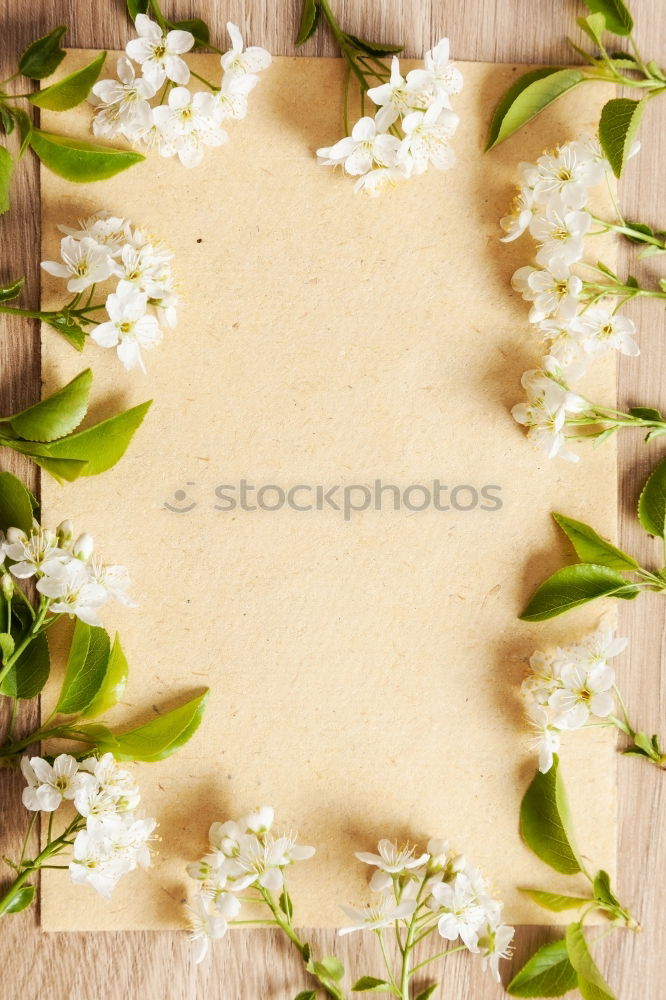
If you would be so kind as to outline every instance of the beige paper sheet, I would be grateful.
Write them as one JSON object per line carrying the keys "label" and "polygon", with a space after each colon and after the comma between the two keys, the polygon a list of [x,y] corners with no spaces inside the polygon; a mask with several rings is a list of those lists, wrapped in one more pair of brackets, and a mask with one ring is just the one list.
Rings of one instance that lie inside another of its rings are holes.
{"label": "beige paper sheet", "polygon": [[[57,255],[57,228],[102,207],[129,217],[172,245],[184,298],[178,326],[147,359],[149,374],[126,374],[114,356],[91,344],[81,358],[50,331],[42,339],[45,389],[59,385],[89,363],[95,369],[95,415],[151,397],[156,403],[122,463],[101,477],[61,488],[44,476],[41,495],[47,524],[67,515],[93,534],[106,558],[129,566],[140,609],[105,611],[106,624],[120,629],[132,670],[125,700],[113,713],[115,723],[141,722],[209,683],[212,692],[203,724],[190,745],[166,762],[138,767],[145,809],[159,820],[160,851],[151,872],[127,876],[108,905],[61,873],[45,872],[41,922],[47,930],[178,927],[183,923],[184,863],[204,850],[208,825],[265,802],[276,806],[280,825],[318,847],[315,859],[295,867],[291,883],[300,925],[339,925],[339,904],[365,901],[368,870],[352,857],[382,836],[422,840],[430,835],[446,837],[488,873],[514,922],[544,922],[548,916],[520,896],[517,885],[567,886],[523,847],[517,830],[518,804],[534,766],[516,694],[527,654],[548,642],[569,640],[598,621],[600,606],[545,625],[521,624],[516,616],[536,582],[570,556],[549,519],[551,508],[565,511],[615,535],[615,456],[612,442],[586,453],[579,467],[538,457],[508,413],[520,395],[519,376],[538,359],[523,300],[510,292],[509,276],[532,255],[530,240],[501,246],[496,223],[509,202],[517,164],[593,125],[608,94],[603,87],[561,101],[547,114],[490,155],[480,155],[491,108],[521,67],[465,63],[465,90],[454,102],[463,120],[455,140],[458,168],[443,175],[434,170],[376,201],[352,195],[352,181],[316,165],[313,150],[338,138],[342,67],[338,60],[280,58],[252,94],[250,115],[196,171],[156,157],[108,182],[78,187],[42,172],[43,257]],[[334,511],[220,512],[214,489],[246,478],[252,485],[426,483],[501,487],[501,510],[393,511],[391,503],[345,518]],[[580,841],[598,864],[614,869],[616,816],[613,741],[591,732],[565,740],[563,762]],[[87,135],[90,114],[86,108],[61,116],[44,114],[44,126]],[[586,383],[591,395],[612,405],[615,373],[610,360]],[[178,489],[197,505],[187,514],[168,510]],[[44,303],[54,302],[57,283],[44,274]],[[200,56],[198,71],[215,73],[216,58]]]}

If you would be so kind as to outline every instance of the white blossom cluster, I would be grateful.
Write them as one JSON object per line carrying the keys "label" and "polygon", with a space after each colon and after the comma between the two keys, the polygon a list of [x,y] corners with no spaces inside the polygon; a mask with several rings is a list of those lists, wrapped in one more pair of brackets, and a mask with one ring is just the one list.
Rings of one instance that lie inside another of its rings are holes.
{"label": "white blossom cluster", "polygon": [[274,813],[272,808],[265,806],[237,820],[211,824],[209,832],[209,851],[198,861],[187,866],[187,873],[198,882],[199,887],[190,910],[191,938],[195,944],[194,962],[201,962],[207,953],[210,940],[221,938],[227,931],[230,922],[238,916],[242,904],[237,894],[245,890],[258,890],[257,901],[261,901],[260,891],[279,892],[284,888],[284,870],[294,862],[311,858],[316,850],[312,847],[298,844],[292,835],[276,835],[272,832]]}
{"label": "white blossom cluster", "polygon": [[88,884],[107,900],[121,876],[139,867],[147,868],[150,863],[149,841],[156,826],[155,819],[136,817],[135,810],[140,800],[140,792],[130,772],[117,764],[111,753],[98,757],[91,757],[80,762],[68,754],[60,754],[51,762],[41,757],[21,758],[21,767],[27,786],[23,791],[23,803],[28,810],[53,813],[66,801],[73,803],[77,816],[69,826],[75,834],[69,868],[72,881],[78,884]]}
{"label": "white blossom cluster", "polygon": [[[219,87],[210,92],[192,92],[187,86],[191,77],[190,70],[183,56],[194,47],[195,37],[188,31],[178,29],[165,32],[145,14],[138,14],[135,23],[138,37],[129,41],[117,64],[118,79],[101,80],[92,87],[92,99],[97,102],[93,123],[94,134],[108,139],[120,135],[143,150],[156,149],[163,158],[177,156],[184,166],[193,167],[201,164],[205,148],[221,146],[229,138],[222,126],[227,120],[240,120],[246,117],[248,96],[258,81],[258,74],[271,64],[271,55],[261,47],[245,47],[238,27],[231,23],[226,24],[233,47],[220,57],[223,73]],[[133,63],[140,67],[141,75],[137,76]]]}
{"label": "white blossom cluster", "polygon": [[378,901],[363,910],[343,907],[354,924],[339,931],[342,935],[361,929],[378,930],[398,922],[408,925],[415,915],[420,918],[419,935],[435,927],[443,939],[453,942],[459,939],[469,951],[479,955],[484,969],[489,967],[499,982],[499,961],[511,955],[510,946],[515,929],[501,922],[502,903],[492,896],[490,886],[480,871],[469,863],[465,856],[452,851],[446,841],[432,838],[428,843],[426,852],[418,854],[412,846],[400,846],[394,841],[383,839],[378,843],[378,854],[358,853],[355,857],[376,869],[370,881],[371,891],[378,893]]}
{"label": "white blossom cluster", "polygon": [[561,733],[582,728],[593,719],[605,719],[613,712],[614,704],[615,671],[607,662],[626,648],[628,639],[615,637],[611,629],[601,628],[570,645],[547,652],[537,651],[530,658],[530,674],[522,683],[521,690],[526,703],[529,722],[534,733],[533,744],[539,755],[539,770],[545,773],[552,767],[554,753],[559,751]]}
{"label": "white blossom cluster", "polygon": [[358,177],[354,189],[376,197],[386,188],[426,171],[431,164],[438,169],[449,169],[454,165],[455,157],[450,142],[459,124],[459,117],[450,107],[450,96],[459,93],[463,85],[462,73],[449,61],[449,39],[443,38],[425,54],[423,68],[410,71],[403,78],[397,56],[393,58],[389,81],[367,91],[367,96],[379,108],[374,117],[364,116],[354,124],[351,134],[329,147],[318,149],[317,155],[325,166],[343,166],[345,173]]}
{"label": "white blossom cluster", "polygon": [[[160,321],[171,327],[176,326],[178,298],[172,266],[173,255],[161,242],[154,239],[144,230],[133,226],[130,221],[107,212],[100,212],[80,222],[78,229],[62,226],[57,227],[65,234],[60,243],[60,261],[42,261],[41,266],[48,274],[67,280],[67,290],[76,296],[69,308],[75,318],[78,314],[82,323],[94,325],[89,335],[99,346],[116,349],[118,357],[127,370],[137,367],[146,372],[141,351],[152,348],[162,340]],[[107,290],[104,305],[108,319],[100,323],[95,317],[102,306],[92,302],[97,285],[110,289],[109,281],[113,283],[112,290]],[[89,293],[86,302],[82,302],[85,292]]]}
{"label": "white blossom cluster", "polygon": [[537,162],[519,164],[521,183],[510,214],[500,220],[504,242],[511,242],[528,231],[537,243],[536,266],[523,266],[513,274],[512,285],[531,305],[529,316],[546,354],[540,368],[526,373],[523,380],[528,400],[513,408],[513,417],[527,428],[528,436],[548,457],[560,456],[576,462],[579,456],[566,450],[564,428],[567,416],[582,412],[581,397],[569,391],[569,385],[584,376],[590,362],[614,350],[633,357],[639,353],[633,321],[616,312],[616,302],[601,291],[594,296],[583,295],[584,283],[575,268],[583,261],[586,237],[594,222],[589,205],[590,192],[608,176],[611,168],[595,138],[582,137],[538,158]]}
{"label": "white blossom cluster", "polygon": [[35,521],[29,535],[17,527],[10,527],[5,535],[0,531],[0,571],[2,575],[3,592],[14,585],[11,577],[21,581],[34,578],[37,590],[45,602],[48,613],[74,615],[90,626],[101,626],[98,616],[99,609],[112,598],[126,606],[134,606],[127,593],[130,583],[126,568],[120,565],[106,565],[95,555],[93,539],[86,532],[74,540],[71,521],[63,521],[54,532],[42,527]]}

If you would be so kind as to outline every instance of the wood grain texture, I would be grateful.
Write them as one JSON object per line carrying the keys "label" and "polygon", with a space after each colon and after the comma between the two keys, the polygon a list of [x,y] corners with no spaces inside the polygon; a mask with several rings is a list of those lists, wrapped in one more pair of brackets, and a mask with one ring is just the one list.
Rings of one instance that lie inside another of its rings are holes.
{"label": "wood grain texture", "polygon": [[[0,1000],[21,995],[27,1000],[190,1000],[204,996],[219,1000],[289,1000],[307,984],[296,957],[271,930],[231,935],[216,948],[212,960],[195,970],[184,934],[167,933],[42,935],[34,910],[3,922]],[[378,39],[405,42],[407,55],[418,55],[443,33],[452,37],[455,58],[525,62],[570,62],[565,39],[582,7],[573,0],[538,3],[532,0],[336,0],[339,19],[349,31]],[[661,931],[661,894],[666,888],[660,830],[666,817],[663,777],[639,761],[620,760],[620,894],[645,926],[643,934],[617,933],[597,946],[600,962],[622,1000],[661,1000],[666,964]],[[15,0],[2,0],[1,77],[13,72],[16,54],[31,40],[61,22],[70,24],[69,46],[122,48],[130,34],[122,0],[44,0],[28,5]],[[630,650],[620,667],[621,685],[628,694],[634,717],[650,732],[664,721],[664,679],[665,605],[658,597],[646,597],[622,609],[622,634],[630,635]],[[240,24],[251,41],[279,54],[291,54],[300,10],[298,0],[275,4],[267,0],[204,0],[189,3],[172,1],[163,4],[172,17],[204,16],[220,38],[228,18]],[[2,248],[1,280],[27,274],[26,301],[37,302],[39,247],[38,173],[34,161],[26,156],[14,182],[12,212],[0,221]],[[653,105],[642,134],[644,150],[628,171],[621,193],[626,215],[664,226],[663,164],[666,153],[666,101]],[[666,368],[666,319],[657,303],[643,303],[632,310],[640,325],[643,354],[620,364],[620,403],[666,406],[662,373]],[[39,394],[39,358],[37,325],[3,318],[0,342],[0,411],[7,412],[36,400]],[[636,495],[651,466],[666,453],[666,445],[643,446],[639,437],[625,437],[620,445],[620,541],[650,562],[657,555],[633,517]],[[445,971],[441,995],[452,1000],[494,1000],[504,995],[469,957],[453,958]],[[372,941],[320,933],[312,936],[317,950],[334,949],[355,973],[377,971],[380,960]],[[639,38],[649,55],[666,59],[666,24],[656,0],[632,0]],[[13,850],[23,834],[25,814],[19,804],[22,782],[15,774],[2,774],[2,852]],[[518,930],[515,969],[545,936],[538,928]],[[303,54],[332,55],[335,48],[322,30],[303,50]],[[3,452],[2,467],[17,471],[36,487],[32,469]],[[664,273],[655,263],[640,265],[642,274]],[[25,709],[19,725],[27,729],[33,721]],[[630,266],[630,254],[624,250],[624,265]]]}

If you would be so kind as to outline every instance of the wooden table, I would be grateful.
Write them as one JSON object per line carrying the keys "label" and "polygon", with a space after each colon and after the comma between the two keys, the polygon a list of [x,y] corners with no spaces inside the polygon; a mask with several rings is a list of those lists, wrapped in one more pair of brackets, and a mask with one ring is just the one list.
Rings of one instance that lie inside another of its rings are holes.
{"label": "wooden table", "polygon": [[[276,933],[258,930],[230,935],[214,949],[214,958],[195,968],[184,933],[41,934],[35,909],[2,921],[0,1000],[173,1000],[289,1000],[308,984],[298,960]],[[584,10],[576,0],[374,0],[335,0],[334,6],[345,29],[368,38],[405,43],[407,55],[420,56],[440,35],[449,34],[456,59],[554,63],[571,60],[564,38]],[[618,932],[597,946],[601,964],[621,1000],[659,1000],[666,995],[666,951],[661,930],[661,892],[666,890],[664,850],[659,851],[666,819],[665,777],[636,759],[620,760],[620,896],[643,923],[644,933]],[[68,46],[121,49],[131,35],[123,0],[41,0],[37,3],[4,0],[0,77],[13,72],[16,54],[35,38],[59,24],[69,23]],[[666,603],[657,596],[647,596],[622,608],[622,634],[630,637],[630,653],[621,664],[621,685],[629,696],[634,715],[649,732],[664,729],[664,645]],[[276,3],[265,0],[202,0],[198,3],[164,0],[164,8],[173,17],[204,16],[219,39],[229,18],[239,24],[252,43],[264,45],[275,54],[293,54],[301,0]],[[36,302],[39,294],[39,183],[35,159],[26,156],[14,180],[12,212],[0,220],[2,263],[0,281],[26,274],[26,301]],[[666,319],[659,303],[648,302],[632,308],[641,333],[642,357],[619,364],[620,405],[640,404],[666,407]],[[666,100],[651,107],[640,157],[620,191],[626,216],[665,227]],[[0,346],[0,413],[12,412],[37,400],[40,388],[37,324],[3,318]],[[620,440],[620,542],[650,562],[652,548],[634,518],[635,501],[648,471],[666,451],[660,442],[645,448],[637,434]],[[493,1000],[504,994],[469,956],[455,956],[447,965],[440,995],[451,1000]],[[666,61],[666,21],[660,0],[630,0],[646,55]],[[360,974],[379,968],[374,937],[336,939],[330,932],[314,935],[323,950],[334,948],[347,965]],[[20,804],[21,776],[2,772],[3,818],[2,851],[10,851],[24,833],[25,813]],[[518,931],[514,969],[548,934],[538,927]],[[33,468],[4,451],[1,466],[17,472],[36,488]],[[334,47],[324,31],[300,51],[308,55],[333,55]],[[658,272],[659,264],[645,262],[644,271]],[[24,708],[22,727],[33,722]]]}

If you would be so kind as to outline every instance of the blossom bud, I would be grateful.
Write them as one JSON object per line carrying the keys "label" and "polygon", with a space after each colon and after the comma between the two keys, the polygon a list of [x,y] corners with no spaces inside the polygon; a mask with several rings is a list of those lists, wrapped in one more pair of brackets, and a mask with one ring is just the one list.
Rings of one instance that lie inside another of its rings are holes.
{"label": "blossom bud", "polygon": [[73,547],[73,555],[77,558],[84,562],[88,561],[92,554],[94,545],[92,536],[87,533],[82,533],[77,539]]}
{"label": "blossom bud", "polygon": [[61,547],[65,547],[71,542],[73,535],[73,525],[71,519],[65,519],[56,527],[56,532],[58,543]]}
{"label": "blossom bud", "polygon": [[6,601],[11,601],[14,591],[14,583],[13,579],[9,573],[5,572],[0,579],[0,587],[3,596]]}

